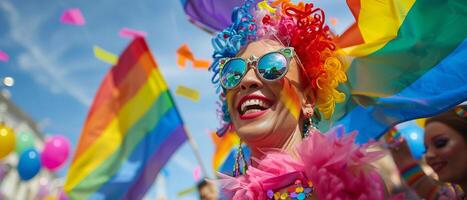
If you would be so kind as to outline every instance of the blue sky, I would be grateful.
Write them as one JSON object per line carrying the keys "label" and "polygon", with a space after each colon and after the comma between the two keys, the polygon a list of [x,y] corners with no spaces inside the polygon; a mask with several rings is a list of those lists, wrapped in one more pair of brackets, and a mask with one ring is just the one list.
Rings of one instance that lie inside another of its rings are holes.
{"label": "blue sky", "polygon": [[[188,68],[181,70],[176,65],[175,51],[182,43],[187,43],[198,58],[211,58],[210,35],[189,23],[183,11],[180,1],[174,0],[136,0],[132,1],[116,0],[84,1],[58,0],[54,1],[36,0],[0,0],[0,49],[11,55],[8,63],[0,62],[0,77],[10,76],[15,79],[15,85],[9,89],[12,101],[32,117],[40,126],[45,134],[63,134],[69,138],[74,147],[77,141],[90,104],[102,78],[110,66],[96,59],[93,54],[92,46],[96,45],[119,55],[131,40],[118,37],[118,32],[123,26],[148,32],[147,40],[155,58],[171,90],[174,91],[177,85],[185,85],[199,90],[201,94],[201,102],[195,103],[178,96],[174,97],[184,120],[200,149],[205,166],[210,170],[213,147],[207,130],[213,130],[219,125],[215,113],[215,103],[217,96],[210,82],[211,74],[206,71]],[[178,191],[193,186],[195,182],[192,177],[192,170],[198,165],[187,142],[177,152],[166,166],[167,176],[164,181],[166,187],[155,187],[148,193],[149,199],[154,199],[156,193],[165,191],[170,199],[180,199],[175,196]],[[338,24],[334,29],[339,33],[353,21],[344,0],[322,1],[316,2],[326,10],[328,16],[338,18]],[[86,26],[73,26],[61,24],[59,18],[62,12],[69,8],[80,8],[86,20]],[[67,165],[58,173],[61,177],[66,173]],[[185,196],[184,199],[196,199],[196,194]]]}

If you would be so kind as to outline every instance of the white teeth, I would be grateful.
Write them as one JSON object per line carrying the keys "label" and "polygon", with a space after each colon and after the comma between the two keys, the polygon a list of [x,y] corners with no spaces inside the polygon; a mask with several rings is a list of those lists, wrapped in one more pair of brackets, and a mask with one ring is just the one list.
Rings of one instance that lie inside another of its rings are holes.
{"label": "white teeth", "polygon": [[247,110],[244,114],[252,113],[262,111],[259,109],[251,109]]}
{"label": "white teeth", "polygon": [[242,104],[240,108],[241,112],[245,114],[248,113],[261,111],[258,109],[252,109],[246,110],[246,109],[248,106],[257,105],[261,107],[262,108],[268,108],[269,106],[270,105],[266,102],[262,100],[258,99],[249,99],[242,103]]}

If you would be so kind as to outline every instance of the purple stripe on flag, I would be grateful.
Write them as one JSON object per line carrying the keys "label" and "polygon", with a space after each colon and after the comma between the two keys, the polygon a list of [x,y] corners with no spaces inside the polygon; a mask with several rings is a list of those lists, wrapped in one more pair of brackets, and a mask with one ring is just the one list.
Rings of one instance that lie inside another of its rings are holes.
{"label": "purple stripe on flag", "polygon": [[[195,24],[204,26],[212,31],[219,31],[227,27],[231,24],[231,18],[232,12],[234,7],[241,6],[245,0],[224,0],[220,1],[218,0],[186,0],[183,1],[185,8],[184,7],[186,13]],[[259,0],[254,1],[258,2]]]}
{"label": "purple stripe on flag", "polygon": [[181,125],[171,133],[169,138],[162,143],[159,147],[150,157],[144,169],[137,179],[133,183],[126,194],[124,195],[122,199],[142,199],[148,189],[153,183],[158,174],[161,169],[166,163],[170,157],[187,138],[184,127]]}

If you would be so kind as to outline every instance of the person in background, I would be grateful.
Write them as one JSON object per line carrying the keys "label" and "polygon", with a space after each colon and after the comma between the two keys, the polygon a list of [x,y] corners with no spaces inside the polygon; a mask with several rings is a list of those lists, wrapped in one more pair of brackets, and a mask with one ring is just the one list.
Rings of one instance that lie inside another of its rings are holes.
{"label": "person in background", "polygon": [[404,142],[391,150],[394,160],[403,178],[410,187],[416,191],[419,196],[427,200],[438,199],[457,199],[466,200],[467,179],[467,105],[463,105],[431,118],[427,119],[425,126],[425,132],[424,141],[426,149],[425,158],[426,162],[434,171],[440,180],[438,181],[425,173],[420,166],[419,161],[412,157],[406,142]]}
{"label": "person in background", "polygon": [[219,198],[217,189],[215,185],[214,184],[203,179],[197,184],[197,188],[199,195],[200,200],[218,200]]}

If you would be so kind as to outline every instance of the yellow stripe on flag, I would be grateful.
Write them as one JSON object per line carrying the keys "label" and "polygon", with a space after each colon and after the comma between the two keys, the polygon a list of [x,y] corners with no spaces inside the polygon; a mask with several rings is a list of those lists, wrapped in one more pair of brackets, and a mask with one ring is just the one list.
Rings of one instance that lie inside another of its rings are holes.
{"label": "yellow stripe on flag", "polygon": [[[107,128],[103,132],[101,136],[91,145],[83,153],[71,166],[68,175],[72,174],[72,176],[67,177],[67,181],[64,187],[65,191],[70,191],[94,170],[102,164],[108,157],[112,155],[121,144],[129,128],[131,128],[145,113],[149,109],[159,96],[163,92],[167,90],[167,86],[162,78],[159,70],[155,69],[150,73],[150,77],[148,80],[139,90],[135,96],[126,103],[118,113],[117,117],[113,119]],[[143,57],[140,59],[148,59]]]}
{"label": "yellow stripe on flag", "polygon": [[114,65],[117,63],[118,59],[118,57],[114,54],[108,51],[107,51],[100,47],[96,45],[94,45],[93,48],[93,50],[95,57],[104,62],[108,63],[112,65]]}
{"label": "yellow stripe on flag", "polygon": [[415,0],[387,0],[383,1],[367,0],[361,0],[360,3],[361,6],[357,24],[364,40],[363,44],[342,49],[349,55],[359,57],[368,55],[380,49],[397,36],[399,29],[413,4],[415,3]]}

